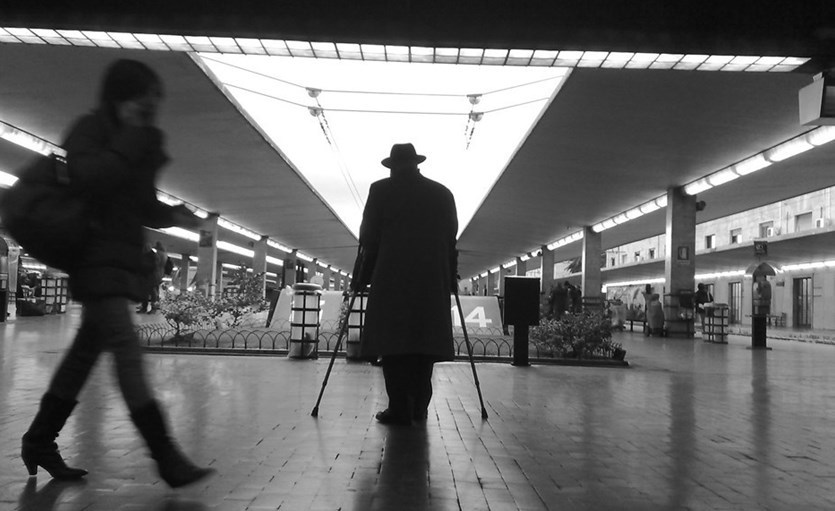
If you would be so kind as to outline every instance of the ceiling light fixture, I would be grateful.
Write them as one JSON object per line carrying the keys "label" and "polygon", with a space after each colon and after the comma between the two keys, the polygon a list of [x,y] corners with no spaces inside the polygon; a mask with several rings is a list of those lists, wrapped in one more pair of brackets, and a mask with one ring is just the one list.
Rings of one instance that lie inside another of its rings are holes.
{"label": "ceiling light fixture", "polygon": [[188,35],[40,29],[30,29],[23,27],[0,27],[0,43],[67,45],[188,52],[200,52],[282,56],[398,62],[417,62],[480,65],[507,65],[561,67],[591,67],[645,69],[665,69],[711,71],[790,72],[809,61],[808,57],[642,53],[598,51],[561,51],[553,49],[492,49],[407,46],[322,42],[292,41],[252,38],[240,38]]}

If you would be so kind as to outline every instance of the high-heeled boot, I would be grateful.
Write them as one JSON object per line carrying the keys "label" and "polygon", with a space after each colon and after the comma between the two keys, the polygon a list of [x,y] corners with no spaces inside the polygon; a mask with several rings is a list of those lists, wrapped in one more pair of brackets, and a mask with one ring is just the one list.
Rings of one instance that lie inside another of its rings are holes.
{"label": "high-heeled boot", "polygon": [[55,440],[78,401],[63,399],[46,392],[41,401],[39,410],[28,430],[22,438],[21,456],[30,476],[36,476],[39,466],[43,468],[55,479],[66,480],[79,479],[88,473],[86,470],[68,467],[59,452]]}
{"label": "high-heeled boot", "polygon": [[131,411],[131,418],[145,440],[151,452],[152,458],[156,461],[159,475],[170,487],[175,488],[194,483],[215,472],[213,469],[200,467],[193,464],[185,455],[181,453],[168,434],[166,425],[158,405],[155,400],[138,409]]}

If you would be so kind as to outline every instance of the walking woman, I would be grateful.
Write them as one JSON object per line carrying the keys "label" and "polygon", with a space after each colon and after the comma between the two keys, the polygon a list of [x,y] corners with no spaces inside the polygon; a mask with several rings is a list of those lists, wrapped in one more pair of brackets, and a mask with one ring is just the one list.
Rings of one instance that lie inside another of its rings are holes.
{"label": "walking woman", "polygon": [[176,225],[194,228],[201,222],[182,206],[172,207],[157,201],[155,182],[159,171],[168,159],[163,149],[163,134],[156,126],[157,110],[162,97],[162,83],[157,74],[145,64],[131,60],[117,60],[106,70],[101,87],[98,108],[76,121],[64,143],[71,180],[87,200],[90,225],[86,248],[69,272],[71,295],[83,305],[81,325],[71,346],[54,374],[34,420],[22,439],[22,458],[31,476],[42,466],[55,479],[79,479],[88,473],[84,469],[68,467],[60,455],[55,440],[77,403],[76,399],[101,353],[112,351],[119,386],[134,423],[146,442],[162,479],[171,487],[180,487],[198,481],[214,470],[197,467],[182,454],[169,436],[165,420],[144,373],[142,350],[132,322],[132,303],[146,298],[145,276],[142,271],[143,226],[160,227]]}

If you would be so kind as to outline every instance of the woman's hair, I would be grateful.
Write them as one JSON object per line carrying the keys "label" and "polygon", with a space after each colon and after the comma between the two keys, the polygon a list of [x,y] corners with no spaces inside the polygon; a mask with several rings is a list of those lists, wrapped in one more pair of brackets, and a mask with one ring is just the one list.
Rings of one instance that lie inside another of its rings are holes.
{"label": "woman's hair", "polygon": [[120,59],[109,65],[102,80],[99,98],[101,106],[105,108],[109,114],[115,118],[115,109],[117,104],[143,96],[155,86],[162,94],[162,83],[158,74],[147,65],[139,61],[127,59]]}

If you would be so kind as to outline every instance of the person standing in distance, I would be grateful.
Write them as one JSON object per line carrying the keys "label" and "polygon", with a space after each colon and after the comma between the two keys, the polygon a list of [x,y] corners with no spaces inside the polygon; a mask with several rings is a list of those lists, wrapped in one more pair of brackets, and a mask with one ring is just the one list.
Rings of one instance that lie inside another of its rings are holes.
{"label": "person standing in distance", "polygon": [[411,143],[392,145],[390,155],[380,163],[391,170],[390,177],[371,184],[360,230],[360,252],[355,265],[351,286],[354,291],[363,290],[370,285],[360,349],[362,358],[373,360],[381,357],[389,403],[387,409],[376,414],[376,419],[383,424],[406,425],[427,419],[432,392],[431,378],[434,362],[454,360],[451,313],[451,292],[457,290],[457,263],[456,240],[458,225],[454,196],[446,187],[421,175],[418,165],[427,158],[418,154]]}
{"label": "person standing in distance", "polygon": [[162,412],[149,387],[143,364],[143,352],[132,321],[131,302],[145,300],[147,291],[142,261],[144,239],[143,226],[154,227],[178,226],[196,229],[202,222],[183,206],[172,207],[157,201],[156,194],[156,177],[168,159],[163,146],[163,134],[156,126],[156,118],[163,91],[160,78],[150,67],[138,61],[123,59],[114,62],[105,70],[97,109],[75,121],[64,143],[71,180],[87,200],[89,225],[86,243],[87,249],[69,271],[69,284],[72,297],[83,305],[81,325],[71,346],[53,375],[33,422],[23,437],[21,456],[31,477],[42,467],[55,479],[79,479],[88,473],[83,469],[67,467],[54,442],[77,403],[76,399],[101,353],[109,350],[113,355],[118,383],[132,420],[147,443],[162,479],[173,488],[196,482],[214,471],[196,466],[183,455],[170,437]]}

